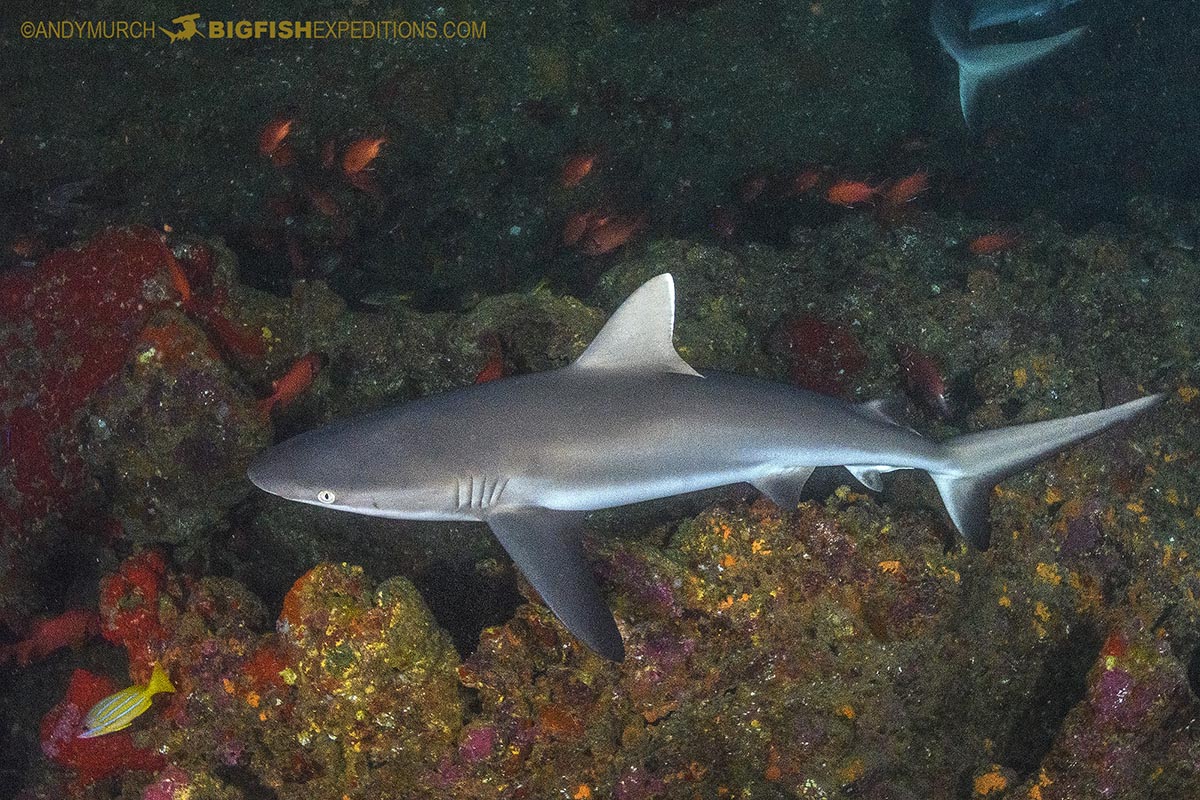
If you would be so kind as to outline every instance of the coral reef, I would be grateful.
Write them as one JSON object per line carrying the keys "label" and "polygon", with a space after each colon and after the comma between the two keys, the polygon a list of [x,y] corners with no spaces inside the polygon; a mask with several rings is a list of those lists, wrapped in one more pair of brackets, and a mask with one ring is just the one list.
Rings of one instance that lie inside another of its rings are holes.
{"label": "coral reef", "polygon": [[[670,240],[635,246],[600,279],[597,303],[607,309],[647,276],[670,269],[679,283],[679,350],[698,367],[733,369],[860,399],[911,391],[917,351],[950,402],[948,416],[924,398],[915,424],[938,436],[1088,410],[1176,380],[1170,401],[1155,415],[1005,482],[993,495],[994,548],[981,555],[949,540],[934,491],[920,475],[895,475],[878,499],[843,488],[787,513],[735,487],[653,519],[635,510],[597,514],[588,546],[627,643],[627,661],[616,666],[579,647],[514,573],[481,528],[419,525],[337,516],[256,494],[241,478],[247,459],[270,439],[352,412],[467,384],[490,370],[511,374],[562,366],[581,351],[604,319],[600,309],[545,290],[482,299],[464,314],[423,314],[400,302],[355,311],[317,280],[279,298],[242,286],[232,254],[218,242],[172,241],[144,229],[114,231],[5,279],[3,332],[21,389],[0,390],[6,426],[36,413],[59,433],[9,451],[3,498],[31,523],[0,540],[10,574],[6,609],[32,658],[47,656],[41,728],[13,725],[15,737],[47,755],[22,768],[27,797],[284,798],[798,797],[937,798],[1174,797],[1197,776],[1192,716],[1200,579],[1192,562],[1197,528],[1194,347],[1196,322],[1180,312],[1191,257],[1161,239],[1153,204],[1142,205],[1129,232],[1069,236],[1050,225],[1027,225],[1012,251],[978,256],[964,248],[979,229],[932,216],[889,228],[857,216],[822,231],[798,231],[792,250],[726,250]],[[104,515],[69,540],[88,568],[63,580],[92,588],[103,645],[86,604],[61,625],[30,624],[21,583],[97,508]],[[127,730],[85,745],[71,735],[90,703],[124,685],[143,683],[157,660],[176,684]],[[38,340],[68,321],[36,298],[84,292],[80,277],[114,290],[71,308],[106,334],[104,345]],[[263,404],[283,375],[318,352],[321,362],[284,401]],[[43,409],[28,392],[61,383],[71,390]],[[36,484],[21,481],[36,458],[56,468]],[[33,685],[34,673],[16,670],[11,685]],[[60,639],[80,649],[50,651]]]}

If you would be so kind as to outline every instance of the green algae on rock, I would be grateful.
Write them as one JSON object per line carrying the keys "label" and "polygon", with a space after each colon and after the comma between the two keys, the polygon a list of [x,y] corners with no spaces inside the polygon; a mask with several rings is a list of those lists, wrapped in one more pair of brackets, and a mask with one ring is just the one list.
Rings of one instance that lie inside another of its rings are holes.
{"label": "green algae on rock", "polygon": [[306,722],[295,737],[318,761],[334,760],[343,766],[342,780],[363,785],[420,775],[421,768],[452,752],[465,714],[457,680],[458,657],[448,637],[436,624],[412,583],[402,577],[393,578],[372,589],[361,568],[322,563],[301,577],[285,599],[280,622],[284,638],[301,651],[291,670],[298,717]]}

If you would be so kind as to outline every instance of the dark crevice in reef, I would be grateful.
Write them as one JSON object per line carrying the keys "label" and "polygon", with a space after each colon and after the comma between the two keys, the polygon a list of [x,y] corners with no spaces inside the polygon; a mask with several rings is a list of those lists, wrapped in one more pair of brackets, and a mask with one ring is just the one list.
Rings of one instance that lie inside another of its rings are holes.
{"label": "dark crevice in reef", "polygon": [[278,794],[271,788],[264,784],[250,768],[243,766],[232,766],[230,767],[221,767],[216,770],[217,777],[227,784],[237,789],[246,800],[278,800]]}
{"label": "dark crevice in reef", "polygon": [[472,564],[462,562],[436,561],[420,575],[414,577],[414,582],[438,623],[449,633],[458,652],[464,657],[473,652],[478,644],[480,632],[486,627],[500,625],[512,617],[516,609],[524,600],[517,589],[512,573],[484,574],[474,569]]}
{"label": "dark crevice in reef", "polygon": [[1200,645],[1197,645],[1191,652],[1187,666],[1187,672],[1188,684],[1194,696],[1200,699]]}
{"label": "dark crevice in reef", "polygon": [[1065,641],[1048,653],[1024,710],[1017,718],[999,750],[1000,763],[1017,771],[1023,779],[1036,770],[1048,753],[1067,714],[1085,695],[1087,673],[1098,657],[1102,646],[1102,638],[1096,628],[1089,624],[1079,624],[1072,629]]}

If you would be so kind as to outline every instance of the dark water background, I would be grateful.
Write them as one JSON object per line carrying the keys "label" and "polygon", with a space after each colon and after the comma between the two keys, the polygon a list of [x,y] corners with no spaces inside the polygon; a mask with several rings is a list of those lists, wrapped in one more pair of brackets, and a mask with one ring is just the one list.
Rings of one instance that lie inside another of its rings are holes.
{"label": "dark water background", "polygon": [[[984,93],[978,130],[967,131],[958,112],[955,67],[931,35],[924,2],[702,2],[638,0],[579,4],[530,3],[522,14],[468,3],[446,4],[443,17],[487,20],[488,39],[464,43],[352,41],[31,42],[16,34],[21,20],[66,17],[161,19],[179,11],[170,4],[44,4],[34,10],[5,4],[0,40],[6,71],[0,120],[0,240],[36,235],[52,246],[111,222],[174,226],[225,237],[239,253],[247,280],[283,292],[297,272],[282,245],[255,246],[263,230],[297,239],[309,273],[326,278],[350,298],[382,292],[413,292],[423,307],[454,308],[473,295],[531,286],[544,279],[566,290],[586,291],[599,266],[555,244],[562,217],[580,198],[646,216],[650,235],[715,240],[713,208],[737,210],[733,241],[785,244],[794,226],[819,226],[840,220],[840,211],[818,202],[763,200],[738,209],[739,185],[754,178],[820,163],[843,175],[879,181],[927,168],[933,186],[925,207],[996,221],[1041,214],[1076,229],[1123,219],[1128,198],[1148,194],[1195,199],[1200,175],[1200,8],[1185,0],[1124,3],[1086,0],[1036,26],[1008,26],[997,37],[1018,38],[1088,25],[1084,40]],[[323,141],[365,135],[390,137],[378,164],[379,202],[333,185],[348,228],[338,233],[309,207],[284,215],[269,206],[325,179],[309,175]],[[297,119],[292,138],[303,164],[277,171],[255,151],[259,129],[278,114]],[[561,161],[576,151],[598,154],[595,180],[568,200],[555,184]],[[264,3],[254,12],[263,18],[342,18],[346,10],[335,3],[295,7]],[[216,18],[250,14],[238,4],[209,3],[201,11]]]}

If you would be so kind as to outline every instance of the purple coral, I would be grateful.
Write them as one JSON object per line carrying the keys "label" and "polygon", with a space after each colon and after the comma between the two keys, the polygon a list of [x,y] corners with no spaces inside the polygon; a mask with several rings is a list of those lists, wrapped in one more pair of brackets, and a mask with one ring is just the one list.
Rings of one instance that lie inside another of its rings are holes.
{"label": "purple coral", "polygon": [[169,766],[159,774],[156,780],[145,788],[142,795],[142,800],[178,800],[189,786],[190,776],[183,770],[175,766]]}
{"label": "purple coral", "polygon": [[494,752],[496,740],[496,729],[492,726],[473,727],[466,731],[459,745],[459,754],[461,759],[468,764],[477,762],[489,758]]}
{"label": "purple coral", "polygon": [[1119,668],[1112,668],[1104,671],[1093,690],[1092,703],[1101,724],[1119,729],[1134,730],[1142,723],[1154,702],[1157,693],[1151,687],[1140,685],[1129,672]]}

